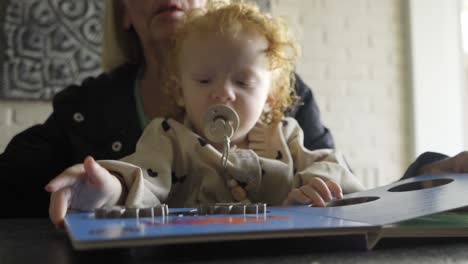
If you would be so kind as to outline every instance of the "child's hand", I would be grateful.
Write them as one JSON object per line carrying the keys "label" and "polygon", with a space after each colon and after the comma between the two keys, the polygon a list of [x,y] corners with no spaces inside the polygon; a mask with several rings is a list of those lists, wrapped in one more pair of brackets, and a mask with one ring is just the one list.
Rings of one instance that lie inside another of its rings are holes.
{"label": "child's hand", "polygon": [[122,193],[122,185],[120,181],[108,171],[99,165],[92,157],[88,156],[84,161],[84,163],[75,165],[67,169],[48,183],[45,187],[46,191],[51,192],[51,196],[49,210],[49,216],[54,225],[61,227],[63,226],[63,220],[66,213],[69,208],[78,210],[89,211],[107,205],[116,205],[120,198]]}
{"label": "child's hand", "polygon": [[331,201],[333,196],[336,198],[341,199],[343,195],[341,187],[336,183],[334,181],[328,180],[325,181],[318,177],[313,177],[305,184],[299,188],[296,188],[290,191],[287,198],[284,202],[284,205],[301,204],[312,204],[321,207],[325,207],[326,202]]}

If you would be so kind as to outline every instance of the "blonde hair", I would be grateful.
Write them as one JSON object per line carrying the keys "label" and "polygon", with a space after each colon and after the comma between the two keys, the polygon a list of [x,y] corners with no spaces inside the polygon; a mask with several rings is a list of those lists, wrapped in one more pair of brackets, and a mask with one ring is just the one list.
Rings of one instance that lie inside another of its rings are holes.
{"label": "blonde hair", "polygon": [[273,17],[259,10],[258,6],[242,2],[236,3],[213,2],[208,5],[206,9],[195,9],[187,13],[186,19],[181,24],[175,36],[175,42],[171,61],[174,63],[168,67],[168,73],[173,81],[169,80],[166,84],[165,90],[177,101],[182,95],[181,87],[174,88],[175,83],[180,83],[179,79],[180,73],[178,64],[182,46],[189,33],[198,32],[210,32],[222,34],[236,34],[246,29],[253,29],[261,35],[265,37],[268,46],[265,52],[269,62],[270,69],[273,73],[272,87],[270,87],[269,102],[271,109],[269,113],[263,113],[262,120],[267,123],[278,122],[283,118],[285,110],[297,101],[297,97],[295,93],[294,84],[295,80],[293,71],[294,65],[299,54],[299,49],[296,41],[292,38],[287,26],[282,19]]}
{"label": "blonde hair", "polygon": [[141,63],[143,58],[141,45],[137,33],[132,29],[124,30],[123,20],[122,18],[125,11],[124,0],[106,0],[105,5],[105,9],[102,24],[103,31],[101,55],[101,65],[103,70],[107,72],[123,64],[130,63]]}
{"label": "blonde hair", "polygon": [[[103,32],[101,48],[101,66],[103,70],[107,72],[112,70],[121,65],[128,63],[138,64],[143,63],[144,58],[140,40],[134,29],[125,30],[122,17],[124,16],[125,10],[125,5],[124,0],[105,0],[105,9],[102,21],[102,30]],[[215,0],[208,0],[207,4],[209,5]],[[222,2],[228,3],[230,0],[223,0]]]}

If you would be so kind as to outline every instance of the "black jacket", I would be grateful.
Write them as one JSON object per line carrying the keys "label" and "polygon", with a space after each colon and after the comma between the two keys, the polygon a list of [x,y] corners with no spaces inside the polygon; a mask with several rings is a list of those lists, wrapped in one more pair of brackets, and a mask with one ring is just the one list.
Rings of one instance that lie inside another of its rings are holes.
{"label": "black jacket", "polygon": [[[9,217],[48,216],[49,193],[43,190],[46,184],[66,168],[77,163],[81,163],[86,156],[91,155],[96,159],[119,159],[134,152],[136,143],[142,132],[137,115],[133,89],[138,67],[134,65],[125,65],[108,74],[103,74],[95,78],[90,78],[84,81],[80,86],[72,85],[56,95],[53,101],[53,111],[44,124],[34,126],[16,135],[8,145],[4,153],[0,155],[0,181],[2,188],[0,197],[3,204],[0,216]],[[310,90],[297,75],[296,78],[296,90],[304,105],[292,110],[289,115],[295,116],[304,131],[305,136],[304,145],[309,149],[334,148],[333,139],[328,129],[323,126],[320,119],[318,107]]]}

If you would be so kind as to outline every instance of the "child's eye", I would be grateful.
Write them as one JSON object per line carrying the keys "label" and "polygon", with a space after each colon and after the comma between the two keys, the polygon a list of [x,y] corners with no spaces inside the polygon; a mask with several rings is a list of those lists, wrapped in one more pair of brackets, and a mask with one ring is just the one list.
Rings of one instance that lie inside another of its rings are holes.
{"label": "child's eye", "polygon": [[242,80],[237,80],[236,83],[238,85],[241,87],[245,87],[246,88],[251,86],[251,82],[250,81]]}

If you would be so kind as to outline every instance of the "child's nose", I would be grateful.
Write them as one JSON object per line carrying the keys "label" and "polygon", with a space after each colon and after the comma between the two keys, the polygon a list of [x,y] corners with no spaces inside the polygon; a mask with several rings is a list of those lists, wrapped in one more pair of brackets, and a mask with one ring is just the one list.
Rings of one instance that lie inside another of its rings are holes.
{"label": "child's nose", "polygon": [[234,90],[231,84],[229,83],[223,83],[214,88],[212,93],[212,97],[215,101],[223,103],[230,102],[234,101],[236,99]]}

